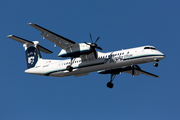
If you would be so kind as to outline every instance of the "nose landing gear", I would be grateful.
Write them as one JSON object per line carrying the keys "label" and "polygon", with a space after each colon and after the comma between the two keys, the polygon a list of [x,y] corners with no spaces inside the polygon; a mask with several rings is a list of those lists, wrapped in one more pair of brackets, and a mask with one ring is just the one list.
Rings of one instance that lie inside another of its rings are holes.
{"label": "nose landing gear", "polygon": [[160,60],[155,60],[155,63],[153,65],[156,67],[158,67],[158,61]]}

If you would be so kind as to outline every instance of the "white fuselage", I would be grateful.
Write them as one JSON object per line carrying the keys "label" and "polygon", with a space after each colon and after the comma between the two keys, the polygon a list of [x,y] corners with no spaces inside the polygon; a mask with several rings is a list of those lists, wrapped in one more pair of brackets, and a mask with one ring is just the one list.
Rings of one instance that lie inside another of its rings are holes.
{"label": "white fuselage", "polygon": [[93,54],[84,55],[78,58],[76,58],[71,66],[73,67],[73,71],[69,72],[66,68],[70,63],[71,59],[63,60],[55,60],[43,59],[39,59],[38,62],[34,68],[32,68],[25,70],[26,73],[49,76],[58,77],[73,76],[71,75],[77,76],[86,75],[92,72],[109,69],[111,69],[123,67],[140,64],[151,62],[158,61],[164,58],[164,54],[159,51],[155,49],[147,49],[150,48],[155,48],[152,46],[142,46],[144,47],[139,47],[135,48],[122,50],[111,52],[105,53],[97,52],[98,57],[96,60]]}

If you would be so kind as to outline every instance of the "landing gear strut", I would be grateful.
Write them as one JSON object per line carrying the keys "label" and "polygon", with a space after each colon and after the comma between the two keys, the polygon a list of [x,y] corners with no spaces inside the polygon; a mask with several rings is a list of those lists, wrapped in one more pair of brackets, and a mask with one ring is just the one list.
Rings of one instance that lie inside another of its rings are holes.
{"label": "landing gear strut", "polygon": [[156,67],[158,67],[158,60],[155,60],[155,63],[153,65]]}
{"label": "landing gear strut", "polygon": [[70,59],[72,60],[71,61],[70,65],[67,66],[66,69],[67,70],[70,72],[72,72],[73,68],[72,66],[71,66],[75,59],[74,57]]}
{"label": "landing gear strut", "polygon": [[107,87],[109,88],[113,88],[114,84],[112,82],[114,79],[116,75],[117,74],[112,74],[111,72],[111,78],[110,82],[107,83]]}

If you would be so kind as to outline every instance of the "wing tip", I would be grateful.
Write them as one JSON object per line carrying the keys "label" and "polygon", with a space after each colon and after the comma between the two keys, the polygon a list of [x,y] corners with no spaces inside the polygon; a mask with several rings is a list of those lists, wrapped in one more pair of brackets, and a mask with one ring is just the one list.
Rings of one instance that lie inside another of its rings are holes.
{"label": "wing tip", "polygon": [[156,75],[156,77],[154,78],[158,78],[160,77]]}
{"label": "wing tip", "polygon": [[34,23],[28,23],[28,25],[34,25]]}
{"label": "wing tip", "polygon": [[6,37],[10,38],[15,36],[14,35],[9,35]]}

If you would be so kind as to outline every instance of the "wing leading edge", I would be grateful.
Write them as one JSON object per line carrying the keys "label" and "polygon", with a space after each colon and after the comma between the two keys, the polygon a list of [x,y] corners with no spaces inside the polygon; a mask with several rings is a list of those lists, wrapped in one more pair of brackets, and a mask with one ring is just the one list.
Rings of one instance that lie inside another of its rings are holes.
{"label": "wing leading edge", "polygon": [[63,49],[68,49],[66,48],[73,46],[71,45],[77,44],[77,43],[64,37],[50,31],[36,24],[32,23],[28,23],[29,25],[42,32],[41,35],[45,38],[46,38],[52,42],[56,45],[62,48]]}

